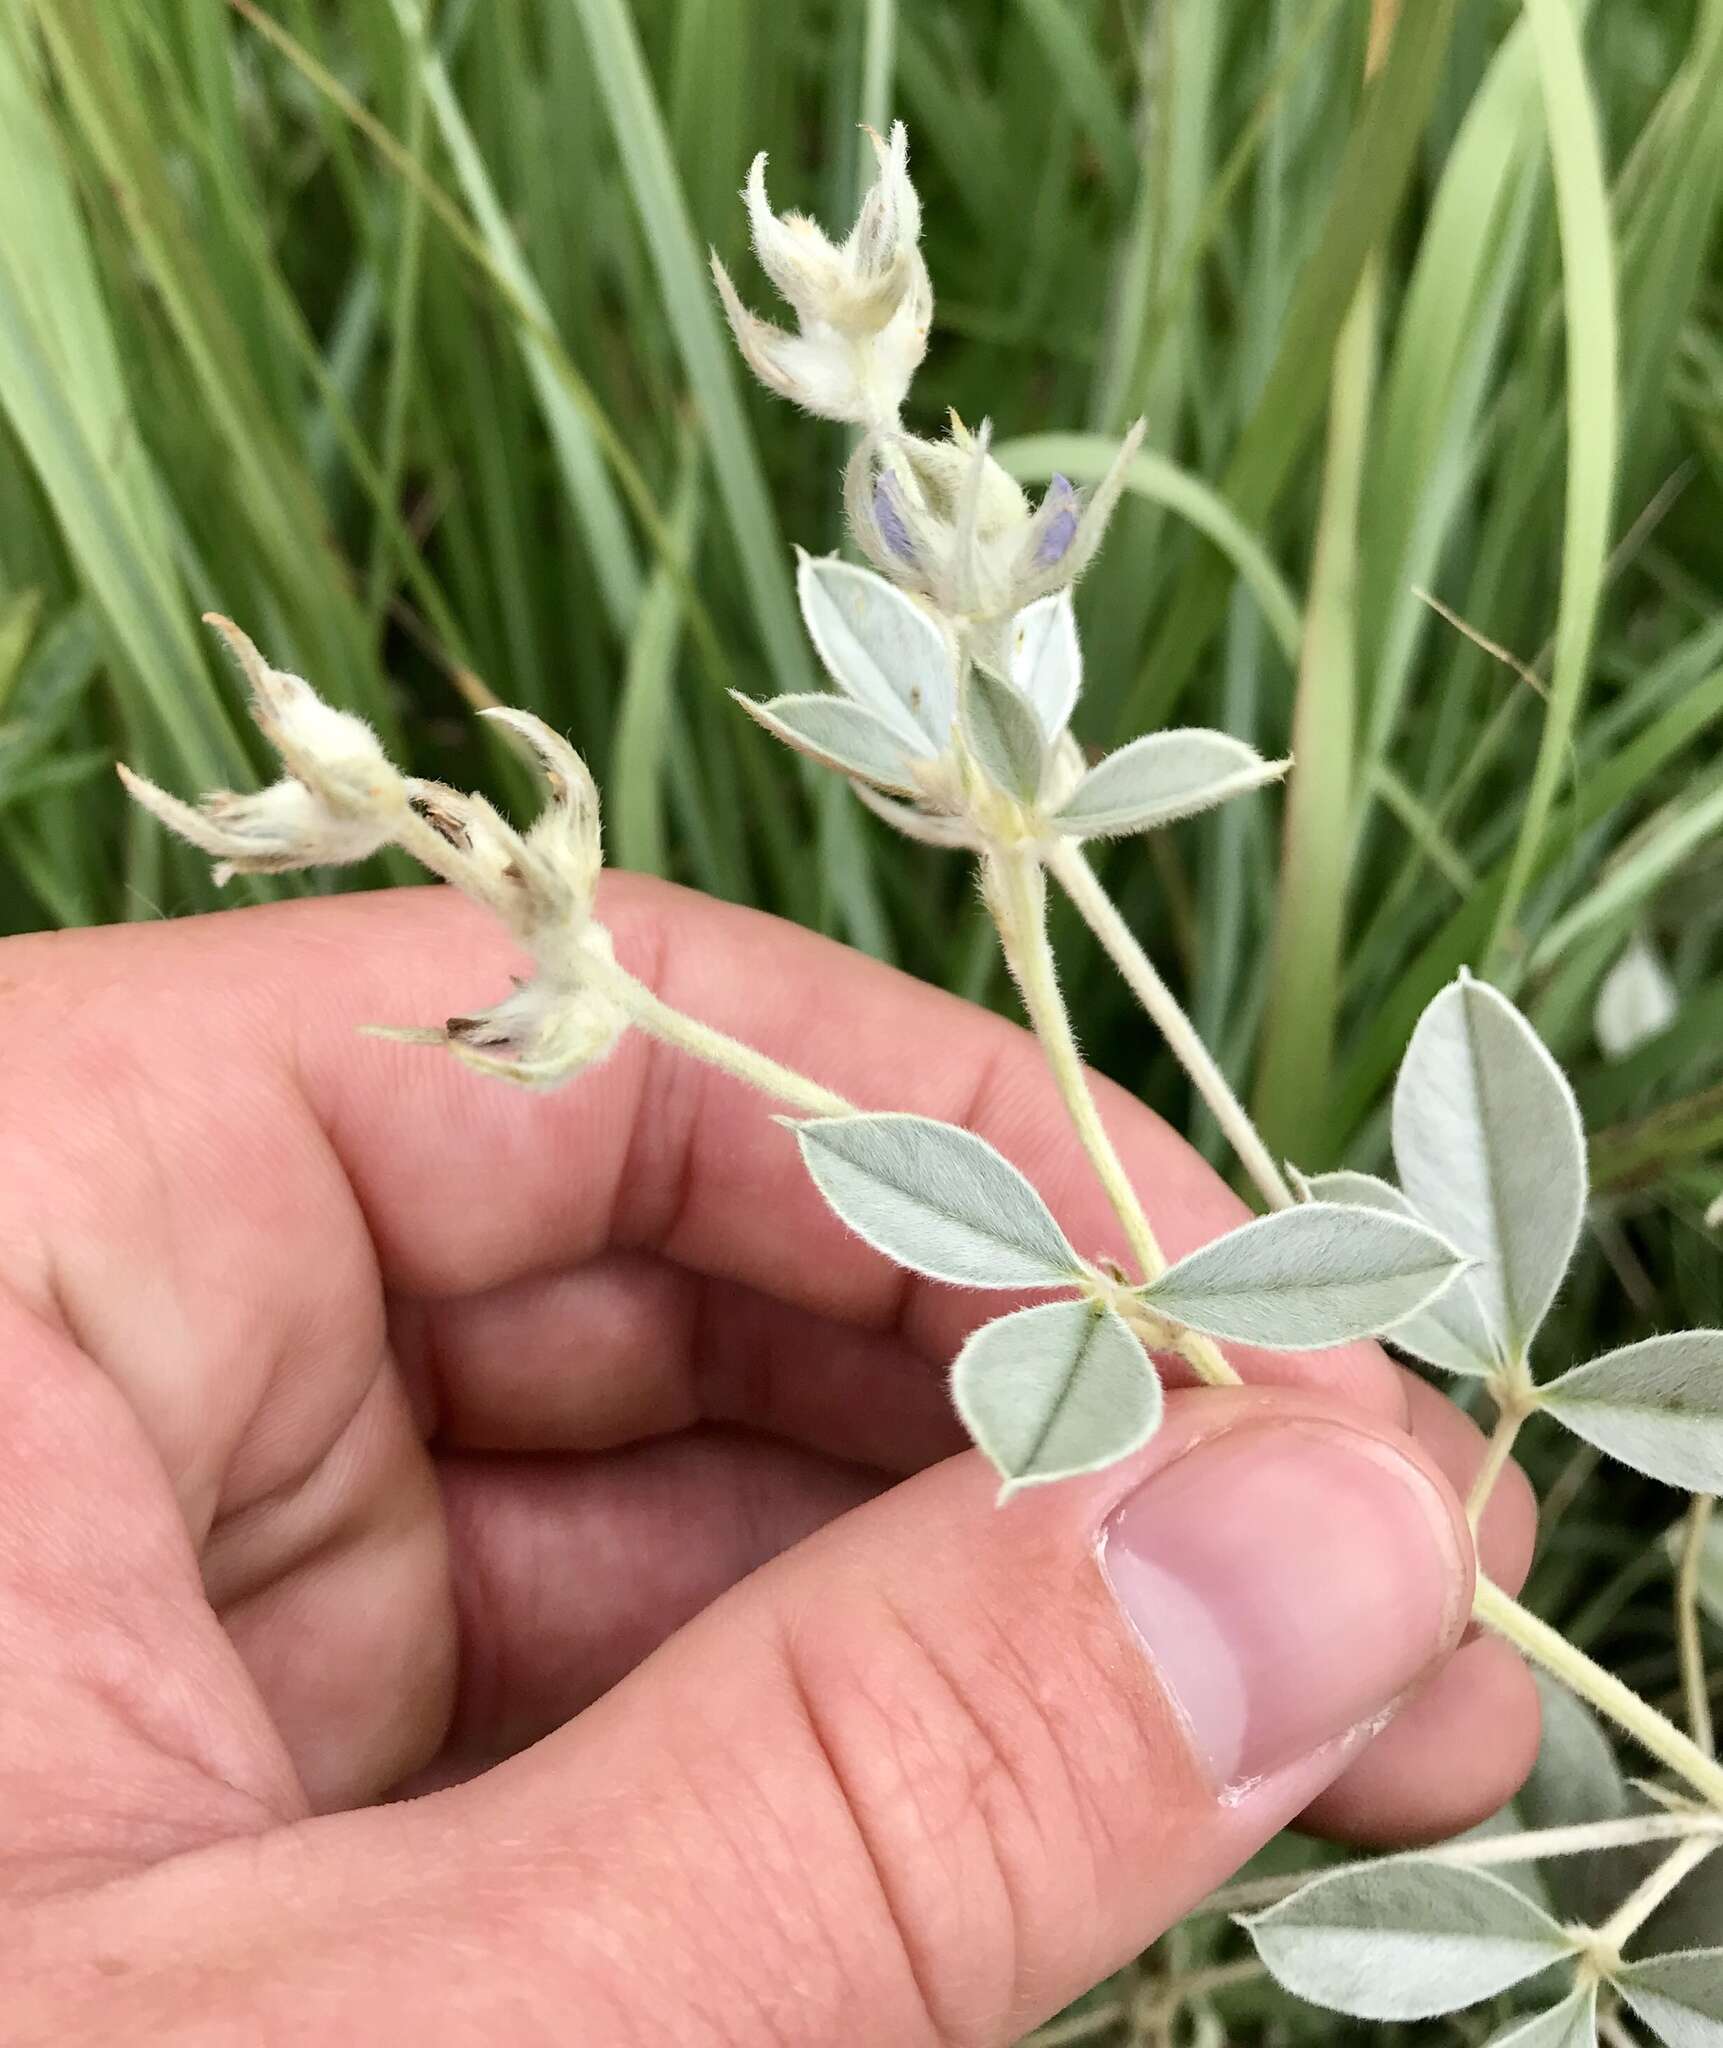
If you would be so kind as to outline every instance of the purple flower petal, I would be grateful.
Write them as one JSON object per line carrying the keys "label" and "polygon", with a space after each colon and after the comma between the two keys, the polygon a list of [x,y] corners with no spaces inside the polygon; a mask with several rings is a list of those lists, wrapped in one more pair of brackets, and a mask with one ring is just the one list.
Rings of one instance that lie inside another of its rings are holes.
{"label": "purple flower petal", "polygon": [[916,562],[916,551],[908,530],[897,505],[895,495],[889,479],[881,475],[875,482],[873,501],[874,516],[886,543],[892,552],[911,565]]}
{"label": "purple flower petal", "polygon": [[1067,477],[1055,473],[1042,500],[1041,513],[1044,522],[1034,557],[1036,567],[1048,567],[1058,562],[1069,549],[1076,533],[1080,514],[1080,503],[1077,492]]}

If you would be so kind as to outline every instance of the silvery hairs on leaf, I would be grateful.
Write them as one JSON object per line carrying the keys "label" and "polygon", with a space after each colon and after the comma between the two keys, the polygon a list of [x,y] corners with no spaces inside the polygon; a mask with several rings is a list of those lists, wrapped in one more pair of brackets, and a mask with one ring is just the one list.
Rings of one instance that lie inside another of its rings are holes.
{"label": "silvery hairs on leaf", "polygon": [[1015,614],[1008,637],[1007,678],[1033,709],[1044,734],[1051,743],[1067,727],[1081,691],[1083,674],[1081,647],[1069,588],[1035,600]]}
{"label": "silvery hairs on leaf", "polygon": [[1723,1946],[1677,1952],[1626,1965],[1614,1979],[1626,2004],[1666,2048],[1723,2048]]}
{"label": "silvery hairs on leaf", "polygon": [[841,693],[888,724],[924,757],[942,753],[949,742],[956,701],[956,653],[948,634],[928,611],[875,573],[833,559],[798,554],[797,592],[804,622],[820,662]]}
{"label": "silvery hairs on leaf", "polygon": [[1607,1059],[1618,1062],[1664,1031],[1676,1020],[1679,996],[1664,962],[1643,933],[1635,934],[1601,983],[1594,1014],[1594,1033]]}
{"label": "silvery hairs on leaf", "polygon": [[[1541,1739],[1536,1763],[1509,1810],[1509,1829],[1535,1830],[1623,1819],[1634,1810],[1635,1801],[1611,1741],[1591,1710],[1565,1687],[1544,1673],[1534,1673],[1541,1710]],[[1637,1847],[1551,1859],[1536,1867],[1545,1892],[1544,1901],[1566,1921],[1601,1925],[1647,1872],[1659,1851]]]}
{"label": "silvery hairs on leaf", "polygon": [[1376,1209],[1312,1203],[1259,1218],[1189,1254],[1140,1292],[1154,1311],[1212,1336],[1285,1350],[1317,1349],[1384,1332],[1427,1305],[1461,1270],[1462,1261],[1452,1246],[1422,1223]]}
{"label": "silvery hairs on leaf", "polygon": [[1596,2013],[1598,1989],[1595,1983],[1575,1988],[1559,2005],[1525,2019],[1510,2023],[1505,2030],[1491,2037],[1485,2048],[1594,2048],[1597,2041]]}
{"label": "silvery hairs on leaf", "polygon": [[1047,744],[1033,708],[1012,684],[974,668],[966,679],[962,700],[962,722],[966,746],[992,786],[1028,805],[1034,805],[1040,796],[1047,763]]}
{"label": "silvery hairs on leaf", "polygon": [[894,423],[927,347],[933,304],[931,281],[919,249],[921,208],[907,169],[907,133],[900,121],[885,141],[867,129],[878,172],[846,241],[836,246],[803,214],[775,215],[765,192],[765,153],[755,157],[743,195],[758,262],[797,316],[798,331],[793,335],[747,311],[717,253],[711,255],[712,274],[742,357],[767,388],[819,417],[868,428]]}
{"label": "silvery hairs on leaf", "polygon": [[1001,1500],[1020,1488],[1102,1469],[1140,1448],[1160,1425],[1163,1403],[1160,1381],[1143,1347],[1115,1311],[1087,1301],[1068,1300],[1034,1305],[984,1325],[966,1341],[952,1368],[952,1398],[971,1437],[1005,1478]]}
{"label": "silvery hairs on leaf", "polygon": [[786,695],[761,704],[734,690],[729,694],[760,726],[799,753],[877,789],[909,796],[916,794],[916,752],[891,722],[862,706],[828,694]]}
{"label": "silvery hairs on leaf", "polygon": [[365,722],[325,704],[304,680],[273,669],[239,628],[212,614],[210,621],[231,646],[251,687],[252,714],[289,771],[283,780],[250,798],[220,791],[191,807],[121,767],[120,773],[134,799],[182,837],[217,859],[217,881],[234,872],[279,872],[358,860],[396,843],[496,916],[533,959],[537,972],[491,1009],[450,1019],[444,1028],[383,1034],[446,1046],[466,1063],[528,1086],[552,1086],[608,1055],[627,1020],[601,986],[612,963],[611,939],[590,914],[602,858],[597,794],[584,763],[567,742],[531,714],[498,708],[488,713],[541,770],[550,797],[539,819],[522,836],[481,797],[397,773]]}
{"label": "silvery hairs on leaf", "polygon": [[[1387,1335],[1393,1346],[1439,1369],[1466,1376],[1488,1377],[1498,1369],[1501,1359],[1467,1273],[1462,1271],[1425,1309],[1397,1323]],[[1421,1222],[1403,1192],[1376,1176],[1347,1169],[1308,1177],[1289,1165],[1288,1175],[1302,1200],[1373,1208]]]}
{"label": "silvery hairs on leaf", "polygon": [[1187,817],[1284,776],[1289,761],[1267,762],[1251,746],[1224,734],[1200,728],[1148,734],[1107,756],[1089,770],[1052,817],[1059,832],[1080,839],[1140,832]]}
{"label": "silvery hairs on leaf", "polygon": [[[959,684],[957,651],[948,628],[922,603],[871,570],[802,554],[798,566],[798,595],[810,639],[838,694],[783,697],[758,704],[734,692],[741,707],[783,742],[848,776],[867,805],[908,836],[941,846],[974,850],[979,845],[965,812],[965,778],[954,731]],[[965,724],[967,747],[990,781],[1026,805],[1055,804],[1081,777],[1081,754],[1063,725],[1081,668],[1068,593],[1037,606],[1023,687],[971,669]]]}
{"label": "silvery hairs on leaf", "polygon": [[1723,1493],[1723,1331],[1693,1331],[1667,1334],[1632,1344],[1567,1372],[1543,1388],[1541,1406],[1574,1433],[1621,1462],[1664,1483],[1698,1493]]}
{"label": "silvery hairs on leaf", "polygon": [[1577,1106],[1567,1081],[1526,1020],[1497,990],[1464,975],[1430,1002],[1416,1027],[1396,1081],[1391,1118],[1398,1178],[1416,1213],[1478,1263],[1468,1276],[1493,1334],[1510,1357],[1523,1356],[1555,1297],[1577,1241],[1587,1193],[1584,1139]]}
{"label": "silvery hairs on leaf", "polygon": [[1500,1993],[1576,1952],[1576,1938],[1521,1893],[1491,1873],[1408,1858],[1392,1859],[1319,1877],[1267,1911],[1242,1921],[1268,1970],[1283,1987],[1314,2003],[1361,2019],[1407,2021],[1453,2012]]}
{"label": "silvery hairs on leaf", "polygon": [[840,1219],[869,1244],[907,1268],[950,1284],[991,1289],[1045,1288],[1072,1285],[1084,1278],[1082,1263],[1033,1186],[985,1140],[958,1127],[910,1114],[888,1113],[789,1121],[815,1183]]}

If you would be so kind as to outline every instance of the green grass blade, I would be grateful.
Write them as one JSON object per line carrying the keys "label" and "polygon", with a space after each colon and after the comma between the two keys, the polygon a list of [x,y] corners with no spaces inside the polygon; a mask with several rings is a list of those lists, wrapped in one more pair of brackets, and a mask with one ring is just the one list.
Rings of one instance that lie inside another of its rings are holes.
{"label": "green grass blade", "polygon": [[[1247,523],[1261,523],[1275,505],[1323,404],[1334,348],[1368,256],[1388,229],[1416,163],[1418,142],[1437,88],[1457,0],[1426,0],[1406,13],[1343,158],[1322,233],[1302,273],[1283,327],[1277,358],[1253,414],[1223,475],[1220,491]],[[1176,704],[1225,613],[1226,574],[1212,556],[1195,563],[1143,662],[1129,716],[1137,726],[1162,722]]]}
{"label": "green grass blade", "polygon": [[[685,585],[667,562],[659,565],[649,582],[630,648],[608,784],[607,823],[616,865],[662,876],[670,872],[665,816],[667,786],[678,718],[673,692],[685,607]],[[700,475],[695,451],[684,451],[682,472],[670,511],[670,526],[680,550],[678,561],[685,577],[694,556],[701,513]]]}
{"label": "green grass blade", "polygon": [[692,230],[656,98],[634,27],[622,0],[560,0],[576,9],[586,34],[626,177],[648,242],[670,325],[701,414],[715,485],[725,507],[744,581],[749,592],[779,693],[810,688],[812,672],[791,588],[788,559],[742,404],[733,349]]}
{"label": "green grass blade", "polygon": [[1599,127],[1570,0],[1524,0],[1538,55],[1561,235],[1566,338],[1568,471],[1561,588],[1550,699],[1519,834],[1495,916],[1489,951],[1498,955],[1515,928],[1560,783],[1592,656],[1611,531],[1619,433],[1618,348],[1612,224]]}
{"label": "green grass blade", "polygon": [[[535,331],[522,331],[520,346],[561,468],[568,497],[590,549],[609,616],[617,632],[624,637],[631,631],[641,597],[641,572],[621,508],[593,432]],[[493,265],[539,328],[554,329],[549,311],[508,220],[439,57],[426,34],[421,0],[390,0],[403,36],[416,61],[435,124]]]}

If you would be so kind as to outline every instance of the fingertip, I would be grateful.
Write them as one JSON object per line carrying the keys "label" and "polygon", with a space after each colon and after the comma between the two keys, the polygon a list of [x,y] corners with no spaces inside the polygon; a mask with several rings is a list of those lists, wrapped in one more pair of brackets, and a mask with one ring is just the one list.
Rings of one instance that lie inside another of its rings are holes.
{"label": "fingertip", "polygon": [[1535,1681],[1516,1651],[1496,1637],[1480,1637],[1467,1642],[1302,1816],[1300,1825],[1317,1834],[1363,1848],[1407,1848],[1451,1837],[1495,1814],[1519,1791],[1536,1760],[1541,1736],[1541,1715]]}

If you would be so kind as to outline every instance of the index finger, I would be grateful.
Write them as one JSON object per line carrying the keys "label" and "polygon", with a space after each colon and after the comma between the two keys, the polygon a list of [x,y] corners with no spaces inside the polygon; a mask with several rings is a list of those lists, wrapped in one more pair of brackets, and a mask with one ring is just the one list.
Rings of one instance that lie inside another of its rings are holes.
{"label": "index finger", "polygon": [[[575,1268],[606,1247],[632,1247],[844,1322],[900,1334],[927,1356],[946,1358],[1003,1297],[917,1282],[846,1231],[810,1184],[792,1139],[743,1083],[631,1033],[609,1062],[551,1094],[524,1094],[433,1051],[355,1036],[363,1024],[422,1024],[495,997],[518,962],[504,936],[452,890],[418,889],[246,909],[171,924],[9,940],[8,1066],[0,1087],[18,1119],[50,1136],[54,1174],[65,1175],[67,1126],[85,1118],[90,1068],[112,1099],[120,1072],[174,1125],[174,1177],[150,1159],[125,1175],[110,1118],[94,1166],[103,1190],[81,1206],[114,1244],[128,1230],[122,1202],[147,1208],[150,1238],[161,1239],[160,1204],[200,1194],[204,1210],[252,1201],[277,1236],[282,1215],[327,1208],[325,1138],[360,1204],[385,1287],[445,1299]],[[1082,1254],[1123,1256],[1123,1234],[1070,1130],[1035,1041],[1017,1026],[799,927],[655,881],[616,874],[599,897],[623,963],[676,1008],[743,1039],[868,1108],[915,1111],[977,1129],[1032,1180]],[[1206,1162],[1122,1087],[1096,1080],[1099,1106],[1171,1256],[1230,1229],[1247,1211]],[[1396,1377],[1372,1345],[1298,1358],[1235,1355],[1247,1376],[1326,1386],[1381,1412],[1399,1408]],[[257,1262],[287,1256],[289,1246],[258,1242]]]}
{"label": "index finger", "polygon": [[[647,1249],[683,1266],[865,1328],[898,1330],[919,1350],[943,1358],[1003,1300],[914,1281],[849,1233],[824,1206],[767,1103],[730,1077],[631,1033],[606,1066],[549,1095],[520,1092],[433,1052],[355,1036],[363,1023],[425,1023],[493,998],[517,963],[505,939],[453,892],[430,888],[244,910],[162,926],[13,942],[14,974],[31,975],[33,948],[51,949],[55,1006],[76,1014],[80,1039],[122,1048],[146,1086],[253,1102],[258,1075],[287,1082],[329,1139],[362,1209],[386,1286],[435,1299],[481,1292],[575,1266],[607,1248]],[[1028,1175],[1085,1256],[1124,1256],[1123,1235],[1072,1134],[1035,1042],[1018,1027],[796,926],[641,877],[610,876],[599,901],[623,962],[670,1004],[752,1044],[868,1108],[909,1110],[974,1128]],[[1190,1147],[1126,1091],[1098,1080],[1098,1103],[1171,1256],[1241,1221],[1246,1209]],[[1352,1346],[1305,1358],[1239,1359],[1247,1375],[1324,1385],[1380,1412],[1400,1405],[1394,1375],[1374,1347]],[[25,1095],[47,1121],[68,1077],[50,1051]],[[256,1152],[260,1134],[238,1122],[228,1135],[236,1155]],[[302,1147],[281,1146],[274,1171],[291,1175]]]}

